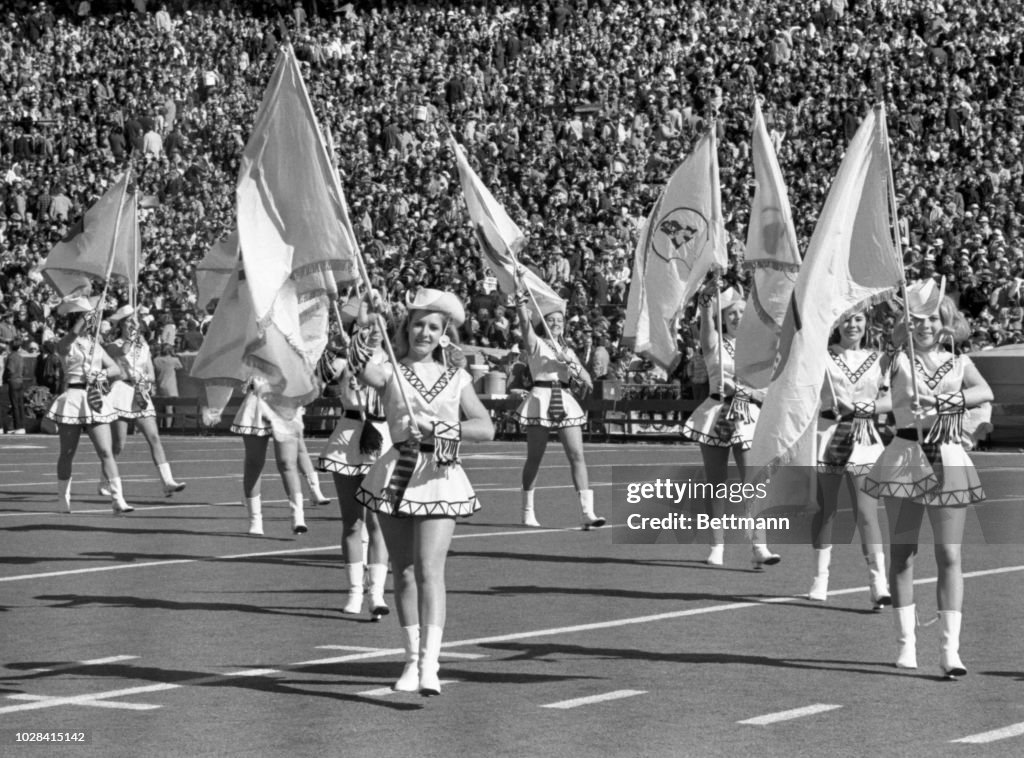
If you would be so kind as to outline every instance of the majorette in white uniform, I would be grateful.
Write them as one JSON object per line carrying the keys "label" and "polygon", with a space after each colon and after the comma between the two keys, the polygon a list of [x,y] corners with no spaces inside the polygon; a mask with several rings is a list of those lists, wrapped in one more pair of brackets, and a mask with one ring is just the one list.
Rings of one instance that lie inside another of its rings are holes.
{"label": "majorette in white uniform", "polygon": [[463,389],[472,385],[472,378],[464,369],[453,367],[444,368],[437,364],[416,365],[420,369],[426,368],[430,373],[420,376],[413,367],[402,364],[397,376],[392,373],[383,396],[384,409],[394,443],[366,474],[357,496],[360,503],[376,512],[396,516],[431,516],[454,517],[471,515],[481,507],[470,482],[458,460],[442,463],[435,461],[436,446],[443,446],[447,441],[435,431],[435,443],[420,447],[409,479],[400,502],[394,502],[389,485],[400,456],[402,443],[408,439],[408,415],[396,382],[401,381],[416,417],[434,417],[454,427],[459,424],[460,400]]}
{"label": "majorette in white uniform", "polygon": [[[512,416],[521,426],[542,426],[550,428],[562,428],[585,425],[587,416],[569,389],[572,367],[558,357],[558,353],[550,341],[538,335],[534,344],[534,350],[526,357],[534,385]],[[564,415],[559,419],[552,418],[551,402],[554,391],[560,394]],[[571,349],[563,346],[562,351],[576,364],[580,363]]]}
{"label": "majorette in white uniform", "polygon": [[[913,396],[911,389],[910,359],[904,352],[897,356],[893,382],[893,402],[897,433],[868,475],[865,491],[872,496],[907,498],[930,506],[960,506],[983,501],[985,497],[975,467],[963,446],[962,429],[964,410],[941,400],[936,408],[927,409],[920,422],[924,435],[924,443],[918,442],[914,416],[911,411]],[[972,362],[967,356],[939,352],[943,359],[937,366],[926,366],[918,357],[916,370],[918,390],[931,394],[958,393],[962,390],[965,367]]]}
{"label": "majorette in white uniform", "polygon": [[[895,360],[892,385],[893,407],[897,432],[867,477],[864,491],[875,497],[903,498],[929,506],[961,506],[983,501],[985,497],[977,472],[964,447],[963,427],[965,410],[962,394],[965,370],[973,362],[965,355],[953,355],[940,349],[915,356],[917,392],[936,397],[936,407],[923,409],[916,419],[912,409],[914,397],[910,358],[906,352],[899,353]],[[932,281],[907,293],[916,300],[927,300],[922,307],[922,317],[937,312],[944,295],[944,278],[937,298],[933,297],[935,288]]]}
{"label": "majorette in white uniform", "polygon": [[[66,352],[59,355],[66,378],[66,390],[54,400],[46,414],[48,419],[57,423],[84,426],[112,423],[117,417],[108,393],[102,396],[101,406],[98,410],[90,406],[87,389],[90,375],[103,372],[103,347],[93,341],[92,337],[79,334],[69,345]],[[91,328],[87,325],[86,330]]]}
{"label": "majorette in white uniform", "polygon": [[[883,451],[884,446],[875,426],[874,405],[887,380],[883,355],[878,351],[843,350],[834,344],[829,350],[830,361],[825,365],[829,378],[823,386],[821,396],[822,411],[819,417],[817,436],[818,448],[818,470],[824,473],[850,473],[858,476],[869,471]],[[841,403],[856,410],[841,418],[836,418],[834,410]]]}
{"label": "majorette in white uniform", "polygon": [[119,418],[128,420],[155,416],[156,412],[151,396],[151,384],[152,361],[150,347],[139,335],[134,338],[120,338],[109,345],[109,353],[118,363],[123,376],[112,383],[109,398]]}
{"label": "majorette in white uniform", "polygon": [[[735,383],[735,340],[719,332],[719,338],[724,349],[704,356],[711,385],[711,394],[690,415],[684,425],[682,435],[701,444],[713,447],[729,447],[740,445],[743,450],[748,450],[752,444],[756,423],[760,409],[751,397],[749,389],[737,384],[735,395],[723,396],[721,378]],[[719,371],[719,355],[722,355],[722,372]]]}
{"label": "majorette in white uniform", "polygon": [[[346,365],[340,382],[341,392],[340,398],[343,412],[318,460],[318,470],[349,476],[365,475],[383,452],[391,447],[390,435],[382,403],[376,390],[362,384],[352,372],[350,366]],[[366,424],[370,424],[380,434],[380,443],[372,445],[376,450],[367,447],[364,431]],[[378,351],[374,362],[382,363],[383,353]]]}

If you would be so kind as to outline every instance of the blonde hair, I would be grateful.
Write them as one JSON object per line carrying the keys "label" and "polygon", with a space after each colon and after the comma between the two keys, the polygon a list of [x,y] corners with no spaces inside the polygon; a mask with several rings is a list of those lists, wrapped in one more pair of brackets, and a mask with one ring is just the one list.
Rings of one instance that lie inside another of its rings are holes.
{"label": "blonde hair", "polygon": [[[452,344],[458,344],[458,336],[457,331],[451,323],[451,319],[444,314],[437,311],[425,310],[415,310],[407,313],[399,323],[394,333],[393,343],[396,359],[400,360],[409,354],[410,347],[408,331],[414,319],[414,315],[418,313],[438,313],[444,319],[443,324],[442,336],[447,336]],[[444,348],[439,344],[433,351],[432,356],[437,363],[445,363]]]}
{"label": "blonde hair", "polygon": [[[970,337],[970,328],[966,319],[949,296],[944,296],[939,305],[938,311],[942,327],[943,335],[950,335],[955,347],[962,344]],[[892,336],[893,344],[899,347],[905,346],[907,341],[907,328],[905,319],[900,319],[894,326]]]}

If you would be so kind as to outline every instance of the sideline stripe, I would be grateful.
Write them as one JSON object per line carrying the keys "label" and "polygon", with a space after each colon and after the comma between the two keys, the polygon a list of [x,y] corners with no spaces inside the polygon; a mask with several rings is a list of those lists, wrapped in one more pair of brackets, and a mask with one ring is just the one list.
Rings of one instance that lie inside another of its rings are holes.
{"label": "sideline stripe", "polygon": [[[274,551],[263,551],[217,556],[206,556],[194,558],[121,564],[106,566],[18,575],[0,578],[1,583],[101,572],[158,567],[170,565],[235,560],[252,558],[336,551],[337,546],[326,546],[302,548],[292,548]],[[579,527],[574,527],[512,530],[493,532],[467,533],[453,535],[453,540],[526,535],[546,535],[580,531]],[[1024,565],[1018,565],[965,573],[963,578],[970,578],[1005,573],[1024,571]],[[870,589],[866,585],[839,590],[830,590],[828,596],[835,596],[865,592]],[[783,602],[795,599],[806,599],[806,594],[800,594],[758,602]],[[915,580],[914,585],[935,583],[936,577]],[[606,530],[624,526],[625,525],[614,525],[601,528]]]}
{"label": "sideline stripe", "polygon": [[953,740],[950,741],[954,743],[977,744],[984,744],[1021,735],[1024,734],[1024,722],[1014,725]]}
{"label": "sideline stripe", "polygon": [[542,708],[561,709],[568,709],[614,700],[645,694],[647,691],[631,690],[620,690],[598,695],[572,699],[549,704],[541,705]]}
{"label": "sideline stripe", "polygon": [[[263,557],[293,555],[321,552],[337,552],[337,545],[302,548],[291,548],[273,551],[264,551],[216,556],[207,556],[185,559],[172,559],[139,563],[130,563],[96,567],[0,577],[0,583],[100,572],[158,567],[168,565],[237,560]],[[453,539],[464,539],[527,535],[545,535],[581,531],[578,526],[563,528],[517,529],[495,532],[467,533],[453,535]],[[602,529],[616,528],[614,527],[602,527]]]}
{"label": "sideline stripe", "polygon": [[828,704],[815,704],[809,706],[768,714],[737,722],[740,724],[762,726],[826,712],[844,707],[842,705]]}

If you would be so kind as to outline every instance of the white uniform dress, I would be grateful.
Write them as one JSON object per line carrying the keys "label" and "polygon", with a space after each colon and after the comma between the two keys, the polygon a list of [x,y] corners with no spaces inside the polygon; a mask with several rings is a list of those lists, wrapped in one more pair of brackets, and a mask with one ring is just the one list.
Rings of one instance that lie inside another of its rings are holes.
{"label": "white uniform dress", "polygon": [[[93,342],[90,338],[79,336],[69,345],[67,353],[59,355],[67,382],[65,391],[54,400],[47,413],[47,418],[56,423],[85,426],[104,423],[110,423],[117,418],[108,394],[103,397],[101,410],[96,411],[89,405],[86,387],[88,374],[102,372],[104,349],[97,344],[93,352]],[[90,354],[92,354],[91,368],[87,368]]]}
{"label": "white uniform dress", "polygon": [[[819,417],[817,437],[818,447],[818,471],[825,473],[849,473],[859,475],[868,473],[884,450],[884,445],[875,426],[875,418],[856,418],[852,416],[842,419]],[[828,409],[840,402],[853,408],[858,403],[874,403],[887,382],[881,352],[841,351],[830,349],[827,371],[832,383],[826,381],[821,394],[821,408]],[[858,364],[851,367],[847,362],[847,357]]]}
{"label": "white uniform dress", "polygon": [[408,440],[408,415],[396,382],[401,381],[414,412],[418,418],[434,417],[449,424],[458,424],[460,417],[460,400],[463,389],[472,386],[472,378],[464,369],[453,367],[441,370],[439,375],[431,368],[440,364],[416,364],[415,368],[401,364],[398,378],[393,373],[384,391],[383,402],[394,444],[367,472],[356,497],[361,504],[379,513],[402,517],[455,517],[471,515],[481,508],[480,503],[464,471],[458,462],[439,464],[428,444],[413,452],[415,459],[404,493],[397,503],[389,486],[400,458],[402,440]]}
{"label": "white uniform dress", "polygon": [[374,389],[361,384],[346,366],[340,382],[341,390],[340,398],[344,414],[338,421],[323,451],[319,457],[317,468],[322,471],[348,476],[358,476],[366,474],[382,453],[361,452],[360,441],[365,424],[370,423],[380,434],[382,439],[381,452],[391,448],[390,434],[378,394]]}
{"label": "white uniform dress", "polygon": [[691,413],[684,425],[682,435],[703,445],[729,448],[739,444],[744,451],[750,449],[760,408],[750,398],[750,390],[739,385],[736,395],[723,397],[719,374],[719,356],[723,357],[722,378],[735,383],[735,343],[731,337],[721,338],[724,351],[713,350],[705,358],[712,393]]}
{"label": "white uniform dress", "polygon": [[[871,496],[903,498],[931,506],[962,506],[982,501],[985,497],[978,475],[962,443],[963,410],[939,414],[935,408],[928,409],[921,423],[925,437],[923,443],[918,441],[915,420],[911,411],[912,401],[910,362],[905,353],[900,353],[896,360],[892,391],[897,433],[868,475],[864,489]],[[919,392],[934,395],[962,391],[965,368],[972,363],[967,356],[942,354],[946,359],[930,372],[918,358],[916,368]]]}
{"label": "white uniform dress", "polygon": [[[528,365],[534,384],[527,396],[513,414],[512,418],[522,426],[539,426],[551,428],[562,428],[586,425],[586,415],[576,399],[568,389],[571,375],[570,367],[558,358],[555,348],[545,339],[537,337],[533,351],[528,356]],[[552,419],[549,410],[553,391],[560,393],[565,416],[559,420]],[[574,361],[578,362],[573,352],[566,347],[565,351]]]}
{"label": "white uniform dress", "polygon": [[278,409],[264,397],[265,392],[261,389],[265,386],[260,380],[250,379],[245,386],[245,395],[230,427],[230,431],[235,434],[262,437],[273,437],[277,440],[293,439],[302,435],[304,407]]}
{"label": "white uniform dress", "polygon": [[[133,340],[119,339],[111,344],[110,354],[120,365],[123,378],[114,381],[111,387],[110,400],[119,418],[128,420],[155,417],[156,413],[150,392],[151,388],[149,379],[152,369],[152,362],[150,348],[144,340]],[[135,399],[138,394],[140,408],[136,409]]]}

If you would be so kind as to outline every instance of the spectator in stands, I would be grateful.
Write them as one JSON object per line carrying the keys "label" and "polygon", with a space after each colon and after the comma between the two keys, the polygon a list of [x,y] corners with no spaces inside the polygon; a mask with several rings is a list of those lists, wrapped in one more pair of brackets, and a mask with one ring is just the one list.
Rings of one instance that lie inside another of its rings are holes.
{"label": "spectator in stands", "polygon": [[15,337],[9,344],[9,348],[2,374],[2,383],[6,388],[10,418],[9,425],[4,418],[3,426],[7,429],[7,433],[24,435],[26,433],[25,424],[25,356],[21,353],[22,341],[20,337]]}

